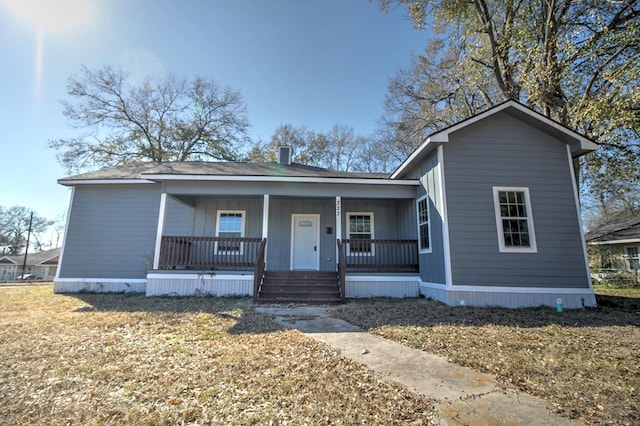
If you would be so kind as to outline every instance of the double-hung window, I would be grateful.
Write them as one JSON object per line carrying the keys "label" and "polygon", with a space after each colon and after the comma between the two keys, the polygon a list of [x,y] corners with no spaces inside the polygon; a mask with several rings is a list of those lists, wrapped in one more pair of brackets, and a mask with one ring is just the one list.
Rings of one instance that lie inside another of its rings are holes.
{"label": "double-hung window", "polygon": [[374,255],[374,249],[371,242],[374,238],[373,213],[347,213],[347,220],[348,224],[347,233],[347,238],[352,240],[349,245],[348,252],[353,255]]}
{"label": "double-hung window", "polygon": [[532,253],[537,251],[533,220],[531,209],[531,205],[528,188],[516,187],[494,187],[493,192],[499,247],[500,252],[511,252],[513,253],[524,252]]}
{"label": "double-hung window", "polygon": [[629,269],[636,270],[640,269],[640,259],[639,248],[637,247],[627,247],[626,252],[628,260],[629,265]]}
{"label": "double-hung window", "polygon": [[430,231],[429,208],[429,199],[426,195],[418,199],[416,205],[417,209],[418,227],[418,235],[419,251],[422,253],[427,253],[431,251],[430,242]]}
{"label": "double-hung window", "polygon": [[245,213],[244,211],[218,211],[217,218],[216,237],[223,238],[216,243],[216,252],[227,254],[241,254],[243,247],[240,238],[244,237]]}

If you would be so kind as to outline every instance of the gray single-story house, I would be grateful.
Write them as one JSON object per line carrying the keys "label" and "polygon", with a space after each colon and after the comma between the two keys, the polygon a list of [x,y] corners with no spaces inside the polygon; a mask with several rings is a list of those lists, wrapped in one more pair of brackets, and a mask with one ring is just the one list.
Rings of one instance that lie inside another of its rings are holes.
{"label": "gray single-story house", "polygon": [[55,292],[95,291],[144,292],[148,295],[250,295],[258,302],[281,301],[333,302],[346,298],[427,296],[451,305],[500,306],[514,307],[552,305],[560,298],[567,309],[595,305],[582,229],[572,160],[597,148],[595,142],[514,101],[509,101],[429,136],[391,176],[339,172],[290,163],[290,149],[282,147],[278,163],[215,163],[211,162],[135,163],[60,179],[59,183],[73,188],[61,261],[55,284]]}
{"label": "gray single-story house", "polygon": [[[50,281],[56,276],[57,269],[61,248],[55,248],[35,253],[28,253],[25,265],[25,255],[7,255],[0,257],[0,281],[10,281],[17,280],[20,276],[29,274],[34,279],[38,279]],[[23,266],[26,266],[23,272]]]}
{"label": "gray single-story house", "polygon": [[634,271],[640,270],[640,216],[636,215],[633,216],[620,218],[603,223],[588,231],[585,236],[588,245],[591,246],[598,255],[599,264],[598,267],[604,269]]}

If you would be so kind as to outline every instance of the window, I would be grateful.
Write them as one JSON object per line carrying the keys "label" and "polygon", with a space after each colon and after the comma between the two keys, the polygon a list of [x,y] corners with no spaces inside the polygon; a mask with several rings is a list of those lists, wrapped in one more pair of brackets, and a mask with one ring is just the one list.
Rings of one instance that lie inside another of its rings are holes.
{"label": "window", "polygon": [[633,270],[637,270],[640,269],[640,259],[639,248],[637,247],[627,247],[626,252],[629,264],[629,268]]}
{"label": "window", "polygon": [[[245,211],[218,211],[216,234],[217,237],[228,239],[238,239],[244,236]],[[242,249],[242,243],[238,240],[226,240],[224,241],[218,241],[216,245],[216,252],[223,252],[226,254],[237,253],[241,253]]]}
{"label": "window", "polygon": [[431,251],[430,244],[430,237],[429,214],[429,199],[427,195],[417,200],[417,207],[418,227],[419,239],[418,237],[419,246],[419,250],[423,253]]}
{"label": "window", "polygon": [[497,226],[499,246],[500,252],[536,252],[537,250],[528,188],[494,187],[494,202]]}
{"label": "window", "polygon": [[373,247],[370,241],[374,238],[373,229],[373,213],[347,213],[348,229],[347,239],[360,240],[356,242],[351,242],[348,249],[350,254],[369,255],[373,255]]}

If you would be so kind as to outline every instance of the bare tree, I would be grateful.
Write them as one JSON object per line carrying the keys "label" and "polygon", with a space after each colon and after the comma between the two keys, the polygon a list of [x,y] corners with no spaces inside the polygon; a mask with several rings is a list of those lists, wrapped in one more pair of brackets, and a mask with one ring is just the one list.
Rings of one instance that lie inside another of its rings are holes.
{"label": "bare tree", "polygon": [[27,235],[30,226],[31,226],[31,232],[30,247],[40,250],[43,248],[41,242],[42,236],[49,226],[53,225],[53,221],[47,219],[34,214],[30,225],[30,223],[31,210],[26,207],[17,206],[7,207],[0,206],[0,245],[6,247],[7,254],[14,255],[21,254],[25,247]]}
{"label": "bare tree", "polygon": [[137,161],[157,162],[195,160],[233,160],[237,158],[238,144],[248,141],[247,132],[248,123],[246,107],[239,92],[198,76],[190,80],[170,76],[162,80],[146,80],[141,83],[130,82],[125,72],[108,67],[93,71],[83,66],[80,76],[70,78],[67,89],[69,99],[62,102],[65,116],[73,127],[84,129],[85,133],[79,137],[51,140],[48,145],[57,151],[59,161],[70,171],[75,171],[103,166],[111,166]]}

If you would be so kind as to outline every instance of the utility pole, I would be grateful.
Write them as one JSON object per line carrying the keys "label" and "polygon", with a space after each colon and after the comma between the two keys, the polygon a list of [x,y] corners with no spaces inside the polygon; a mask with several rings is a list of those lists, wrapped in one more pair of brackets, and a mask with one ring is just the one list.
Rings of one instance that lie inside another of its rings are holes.
{"label": "utility pole", "polygon": [[31,212],[30,216],[28,232],[26,242],[25,252],[23,261],[22,270],[22,279],[24,279],[27,260],[29,244],[31,229],[32,231],[32,226],[33,212]]}

